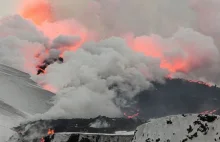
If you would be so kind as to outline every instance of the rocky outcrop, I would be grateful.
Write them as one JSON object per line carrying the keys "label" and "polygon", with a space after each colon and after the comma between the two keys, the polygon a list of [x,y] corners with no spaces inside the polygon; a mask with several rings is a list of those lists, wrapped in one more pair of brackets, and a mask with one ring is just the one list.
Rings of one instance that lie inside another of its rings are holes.
{"label": "rocky outcrop", "polygon": [[150,120],[149,122],[138,127],[136,131],[132,142],[213,142],[220,141],[220,123],[219,116],[215,115],[200,115],[192,114],[190,115],[182,115],[170,116],[157,119]]}
{"label": "rocky outcrop", "polygon": [[[125,141],[129,140],[133,137],[133,133],[127,134],[126,132],[126,136],[119,134],[115,134],[115,132],[120,131],[133,131],[137,128],[136,127],[144,123],[146,123],[145,122],[138,119],[116,118],[110,118],[102,116],[100,116],[96,118],[86,119],[69,119],[47,120],[41,120],[24,124],[21,125],[13,129],[18,133],[10,138],[9,142],[33,142],[38,141],[43,137],[47,139],[47,132],[49,128],[50,128],[54,129],[55,133],[53,137],[49,139],[54,139],[54,141],[59,142],[59,139],[62,139],[62,137],[66,140],[62,140],[60,141],[66,142],[69,140],[67,139],[77,138],[79,142],[80,141],[89,139],[91,142],[95,141],[96,142],[105,142],[105,140],[109,142],[114,141]],[[47,142],[52,142],[51,140]]]}

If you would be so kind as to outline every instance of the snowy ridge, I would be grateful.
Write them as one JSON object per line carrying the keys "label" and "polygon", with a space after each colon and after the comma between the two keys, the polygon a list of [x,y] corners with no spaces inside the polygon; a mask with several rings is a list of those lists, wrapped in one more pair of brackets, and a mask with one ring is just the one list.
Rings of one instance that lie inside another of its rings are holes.
{"label": "snowy ridge", "polygon": [[33,115],[37,113],[42,113],[47,111],[51,106],[51,104],[48,104],[49,101],[54,94],[50,92],[46,91],[41,88],[34,82],[30,79],[30,75],[27,74],[11,67],[1,64],[0,65],[0,91],[1,89],[0,98],[0,142],[3,142],[9,138],[10,136],[15,134],[15,133],[11,128],[15,126],[19,125],[20,121],[23,121],[31,115]]}
{"label": "snowy ridge", "polygon": [[149,121],[149,122],[138,127],[135,133],[135,135],[133,139],[133,142],[213,142],[220,141],[220,123],[219,116],[215,115],[203,115],[190,114],[186,115],[183,115],[169,116],[157,119],[153,119]]}
{"label": "snowy ridge", "polygon": [[0,91],[1,89],[0,101],[15,108],[20,111],[29,114],[33,114],[46,112],[51,106],[51,104],[48,104],[48,102],[54,94],[50,92],[46,91],[39,87],[36,83],[31,80],[29,75],[25,73],[5,65],[0,64]]}

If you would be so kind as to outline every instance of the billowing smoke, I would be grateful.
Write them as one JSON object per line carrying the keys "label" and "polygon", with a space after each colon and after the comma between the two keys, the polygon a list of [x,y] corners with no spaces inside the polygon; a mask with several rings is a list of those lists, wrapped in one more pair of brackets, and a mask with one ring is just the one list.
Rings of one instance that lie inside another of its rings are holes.
{"label": "billowing smoke", "polygon": [[[165,77],[178,77],[196,80],[201,80],[214,83],[220,85],[220,78],[217,76],[220,72],[219,64],[220,60],[218,45],[219,28],[218,19],[220,3],[215,0],[202,0],[198,1],[194,0],[135,0],[108,0],[102,1],[96,0],[49,0],[33,1],[24,0],[24,4],[18,15],[3,18],[0,22],[0,54],[0,62],[29,73],[33,79],[44,88],[58,94],[54,98],[54,106],[45,114],[46,118],[57,117],[95,117],[98,115],[103,115],[113,117],[122,115],[120,108],[132,103],[132,99],[138,92],[153,87],[151,81],[163,82]],[[49,62],[50,66],[46,65],[42,74],[36,75],[40,64]],[[63,64],[54,61],[58,58],[63,58]],[[209,16],[203,17],[203,13]],[[39,12],[43,10],[46,14]]]}
{"label": "billowing smoke", "polygon": [[195,24],[195,20],[193,11],[189,8],[189,4],[187,0],[181,1],[183,0],[134,0],[95,0],[65,0],[65,2],[58,0],[49,0],[54,10],[54,17],[59,20],[73,17],[78,20],[91,29],[99,32],[101,37],[107,37],[110,35],[119,35],[124,33],[131,32],[137,35],[159,34],[165,36],[169,36],[173,34],[181,26],[187,27],[191,27]]}

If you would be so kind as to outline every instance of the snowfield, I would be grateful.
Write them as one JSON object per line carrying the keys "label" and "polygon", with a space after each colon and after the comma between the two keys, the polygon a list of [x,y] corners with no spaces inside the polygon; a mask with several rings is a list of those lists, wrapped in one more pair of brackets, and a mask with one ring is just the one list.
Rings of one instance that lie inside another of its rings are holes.
{"label": "snowfield", "polygon": [[169,116],[157,119],[153,119],[149,121],[149,122],[138,127],[135,133],[135,135],[133,139],[133,142],[213,142],[220,141],[220,123],[219,116],[213,115],[203,115],[190,114],[186,115],[181,115]]}
{"label": "snowfield", "polygon": [[22,72],[7,66],[0,64],[0,88],[1,92],[0,99],[0,142],[4,142],[4,141],[8,140],[9,137],[15,133],[10,129],[13,127],[19,124],[19,122],[23,121],[24,120],[30,116],[39,113],[43,113],[47,111],[51,106],[48,102],[54,94],[50,92],[46,91],[42,89],[33,82],[28,74]]}

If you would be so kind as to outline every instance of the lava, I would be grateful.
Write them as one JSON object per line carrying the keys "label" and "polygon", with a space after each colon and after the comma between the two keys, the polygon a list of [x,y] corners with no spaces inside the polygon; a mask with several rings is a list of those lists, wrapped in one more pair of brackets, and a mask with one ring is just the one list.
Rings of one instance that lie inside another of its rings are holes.
{"label": "lava", "polygon": [[199,113],[202,114],[204,115],[205,114],[212,114],[216,112],[218,110],[216,109],[212,110],[207,110],[203,112]]}
{"label": "lava", "polygon": [[212,85],[204,82],[202,81],[191,80],[187,80],[187,81],[199,84],[205,85],[209,87],[212,87]]}
{"label": "lava", "polygon": [[137,112],[135,114],[129,115],[125,112],[124,111],[124,116],[128,118],[129,119],[135,118],[135,117],[139,116],[139,110],[137,110]]}
{"label": "lava", "polygon": [[[183,79],[185,80],[192,83],[195,83],[203,85],[210,87],[214,86],[213,85],[202,81],[195,80]],[[170,77],[172,76],[170,75],[166,76],[165,78],[170,80],[174,78]]]}
{"label": "lava", "polygon": [[52,129],[48,129],[48,133],[46,134],[51,135],[55,134],[54,133],[54,130]]}
{"label": "lava", "polygon": [[53,129],[48,129],[47,136],[40,139],[40,142],[50,142],[54,137],[54,135],[55,133]]}

